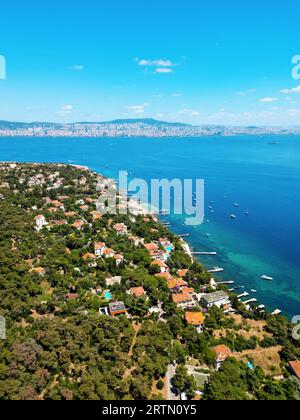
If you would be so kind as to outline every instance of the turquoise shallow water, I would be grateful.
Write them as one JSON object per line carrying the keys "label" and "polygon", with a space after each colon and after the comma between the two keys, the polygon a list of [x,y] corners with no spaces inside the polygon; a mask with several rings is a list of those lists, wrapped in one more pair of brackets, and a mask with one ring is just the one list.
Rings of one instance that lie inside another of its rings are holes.
{"label": "turquoise shallow water", "polygon": [[[282,137],[274,139],[279,144],[271,144],[275,137],[221,138],[179,139],[157,139],[135,138],[118,139],[8,138],[0,138],[0,161],[15,161],[62,162],[86,165],[108,176],[116,178],[119,170],[127,170],[131,177],[140,177],[148,180],[152,178],[205,178],[206,214],[210,222],[197,227],[184,226],[184,216],[170,216],[171,228],[177,233],[190,233],[189,241],[196,250],[217,250],[217,257],[203,257],[202,261],[210,268],[217,265],[224,268],[224,274],[218,276],[245,286],[247,290],[257,289],[257,299],[273,310],[279,308],[290,316],[300,314],[300,148],[300,137]],[[274,277],[274,282],[264,282],[259,278],[263,273]],[[209,201],[213,201],[214,215],[208,209]],[[228,216],[233,213],[237,215],[237,219],[233,220]],[[239,209],[233,206],[236,202],[240,205]],[[245,216],[245,211],[249,211],[249,216]]]}

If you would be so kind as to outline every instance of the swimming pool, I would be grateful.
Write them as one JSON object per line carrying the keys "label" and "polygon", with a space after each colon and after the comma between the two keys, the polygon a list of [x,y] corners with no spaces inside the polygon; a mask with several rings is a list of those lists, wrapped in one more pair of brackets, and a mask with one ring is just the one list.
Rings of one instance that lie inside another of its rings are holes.
{"label": "swimming pool", "polygon": [[107,300],[111,300],[111,293],[109,291],[105,291],[104,294],[104,295],[106,299]]}

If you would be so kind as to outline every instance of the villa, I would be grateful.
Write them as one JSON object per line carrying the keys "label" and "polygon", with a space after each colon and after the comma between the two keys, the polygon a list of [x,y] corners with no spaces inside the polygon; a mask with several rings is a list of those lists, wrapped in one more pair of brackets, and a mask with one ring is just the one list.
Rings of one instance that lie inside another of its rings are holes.
{"label": "villa", "polygon": [[125,302],[119,301],[121,302],[117,302],[111,303],[109,305],[109,311],[111,316],[116,316],[120,315],[125,314],[128,312],[124,303]]}
{"label": "villa", "polygon": [[107,258],[114,258],[114,257],[116,253],[113,249],[110,248],[106,248],[108,249],[105,249],[104,253],[104,257]]}
{"label": "villa", "polygon": [[109,286],[120,285],[122,280],[122,277],[120,276],[115,276],[117,277],[107,278],[106,277],[106,281],[105,279],[107,286]]}
{"label": "villa", "polygon": [[293,361],[289,363],[290,368],[294,375],[299,379],[300,379],[300,361]]}
{"label": "villa", "polygon": [[232,354],[230,349],[227,346],[223,345],[218,345],[220,346],[216,346],[214,349],[216,355],[215,362],[215,369],[218,370],[219,370],[221,366],[231,355]]}
{"label": "villa", "polygon": [[196,327],[198,333],[203,333],[204,331],[204,323],[205,319],[203,313],[201,312],[186,312],[185,315],[185,319],[187,323],[187,324],[192,325]]}
{"label": "villa", "polygon": [[145,296],[145,291],[143,287],[134,287],[130,289],[129,293],[133,296],[137,298],[139,298]]}
{"label": "villa", "polygon": [[228,295],[224,292],[222,291],[219,291],[203,295],[201,299],[201,304],[204,308],[209,309],[214,306],[216,306],[220,308],[223,306],[228,305],[230,304],[230,300]]}
{"label": "villa", "polygon": [[160,269],[161,273],[164,273],[169,271],[169,269],[167,265],[163,262],[159,260],[154,260],[151,264],[151,266],[158,266]]}
{"label": "villa", "polygon": [[94,244],[94,252],[97,258],[99,258],[103,256],[106,249],[106,244],[104,243],[99,242]]}
{"label": "villa", "polygon": [[83,226],[84,226],[84,222],[81,220],[76,220],[72,225],[72,227],[76,228],[78,230],[82,230]]}
{"label": "villa", "polygon": [[34,220],[35,220],[36,224],[36,230],[38,231],[42,230],[44,226],[47,226],[47,222],[44,216],[42,215],[37,215]]}
{"label": "villa", "polygon": [[124,262],[124,256],[121,254],[115,254],[113,258],[115,259],[116,263],[117,267],[118,266]]}
{"label": "villa", "polygon": [[97,267],[96,256],[94,254],[90,253],[87,253],[81,257],[85,260],[84,261],[88,262],[88,266],[91,268],[93,268]]}
{"label": "villa", "polygon": [[126,225],[122,223],[117,223],[119,224],[114,225],[114,229],[117,233],[119,235],[126,235],[128,233],[128,229]]}
{"label": "villa", "polygon": [[173,294],[172,297],[173,303],[184,308],[185,306],[190,305],[193,301],[192,296],[188,294],[184,294],[180,293],[181,294]]}

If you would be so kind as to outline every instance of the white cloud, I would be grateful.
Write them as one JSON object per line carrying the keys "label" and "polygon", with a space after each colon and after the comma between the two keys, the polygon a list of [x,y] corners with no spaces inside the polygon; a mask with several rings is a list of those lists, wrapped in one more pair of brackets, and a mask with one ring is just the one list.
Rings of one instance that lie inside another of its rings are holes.
{"label": "white cloud", "polygon": [[153,60],[144,59],[142,60],[138,60],[138,64],[141,66],[161,67],[172,67],[176,65],[170,60],[167,60],[163,59]]}
{"label": "white cloud", "polygon": [[278,101],[278,98],[270,97],[267,97],[260,99],[260,102],[263,103],[270,103]]}
{"label": "white cloud", "polygon": [[281,93],[287,94],[300,93],[300,85],[296,87],[291,89],[285,89],[281,90]]}
{"label": "white cloud", "polygon": [[200,113],[199,112],[192,109],[183,109],[179,111],[178,110],[178,114],[185,115],[187,115],[195,117],[200,115]]}
{"label": "white cloud", "polygon": [[173,70],[169,68],[157,68],[156,71],[156,73],[164,74],[173,73]]}
{"label": "white cloud", "polygon": [[134,114],[140,115],[145,113],[145,108],[150,106],[150,103],[145,103],[141,105],[126,106],[128,107],[124,108],[132,112]]}
{"label": "white cloud", "polygon": [[157,59],[153,60],[149,59],[141,59],[135,58],[137,59],[133,60],[137,62],[139,66],[156,68],[155,69],[156,74],[157,73],[164,74],[171,73],[173,72],[172,67],[174,67],[177,65],[168,59]]}
{"label": "white cloud", "polygon": [[62,105],[61,107],[56,113],[62,116],[66,116],[71,114],[73,109],[73,106],[71,105]]}
{"label": "white cloud", "polygon": [[84,66],[83,65],[79,65],[77,64],[73,66],[72,69],[78,71],[84,70]]}

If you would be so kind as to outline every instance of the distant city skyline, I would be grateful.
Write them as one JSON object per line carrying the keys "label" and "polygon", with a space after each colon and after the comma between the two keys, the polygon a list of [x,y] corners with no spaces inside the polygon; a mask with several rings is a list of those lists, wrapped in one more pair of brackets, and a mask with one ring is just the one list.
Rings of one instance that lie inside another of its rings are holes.
{"label": "distant city skyline", "polygon": [[287,0],[281,4],[254,0],[248,6],[237,0],[208,2],[192,0],[185,4],[177,0],[142,2],[137,0],[86,1],[79,7],[56,0],[42,7],[37,0],[22,2],[12,1],[1,5],[0,44],[0,65],[5,63],[5,72],[0,68],[0,86],[0,120],[32,122],[41,121],[64,123],[79,121],[108,121],[121,118],[147,118],[198,125],[269,126],[300,125],[300,39],[298,18],[300,5],[296,0]]}

